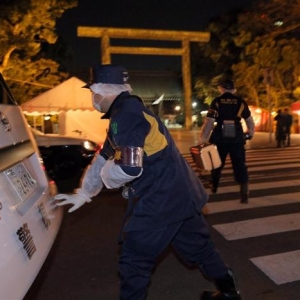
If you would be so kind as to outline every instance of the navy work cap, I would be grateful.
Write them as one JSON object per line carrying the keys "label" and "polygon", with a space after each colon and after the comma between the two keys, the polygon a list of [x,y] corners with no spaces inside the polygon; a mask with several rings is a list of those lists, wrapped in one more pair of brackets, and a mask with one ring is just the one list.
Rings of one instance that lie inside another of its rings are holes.
{"label": "navy work cap", "polygon": [[126,84],[128,79],[128,73],[126,69],[120,66],[113,65],[109,64],[105,65],[96,65],[90,68],[90,78],[89,83],[88,83],[83,87],[85,88],[89,88],[92,84],[96,83],[111,84]]}
{"label": "navy work cap", "polygon": [[226,80],[220,83],[220,85],[221,87],[227,90],[233,90],[235,89],[234,84],[234,82],[230,80]]}

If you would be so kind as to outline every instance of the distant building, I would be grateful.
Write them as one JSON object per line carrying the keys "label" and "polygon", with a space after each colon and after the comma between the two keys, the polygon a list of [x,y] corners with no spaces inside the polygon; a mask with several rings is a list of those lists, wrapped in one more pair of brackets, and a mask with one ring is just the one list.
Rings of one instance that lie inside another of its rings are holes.
{"label": "distant building", "polygon": [[175,107],[179,105],[183,107],[184,103],[183,88],[181,74],[169,71],[151,71],[129,71],[129,82],[133,90],[132,94],[136,94],[142,98],[146,106],[153,110],[157,114],[161,117],[164,115],[172,115],[176,114]]}

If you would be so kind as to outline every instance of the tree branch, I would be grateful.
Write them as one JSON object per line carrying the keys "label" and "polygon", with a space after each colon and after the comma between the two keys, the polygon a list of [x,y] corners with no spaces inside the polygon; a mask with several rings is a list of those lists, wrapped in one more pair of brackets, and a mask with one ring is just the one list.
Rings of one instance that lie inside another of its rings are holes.
{"label": "tree branch", "polygon": [[282,30],[275,31],[269,34],[268,35],[268,36],[275,37],[282,34],[289,32],[299,27],[300,27],[300,23],[293,25],[286,28]]}
{"label": "tree branch", "polygon": [[6,53],[4,56],[2,63],[0,66],[0,72],[2,73],[4,69],[5,69],[7,65],[11,54],[16,48],[16,46],[12,46]]}

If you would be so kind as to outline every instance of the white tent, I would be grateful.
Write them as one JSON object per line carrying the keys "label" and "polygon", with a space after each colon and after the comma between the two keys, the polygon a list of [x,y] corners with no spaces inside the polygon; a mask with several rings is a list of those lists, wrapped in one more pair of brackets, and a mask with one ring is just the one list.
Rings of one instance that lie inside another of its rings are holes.
{"label": "white tent", "polygon": [[64,135],[87,138],[95,141],[99,143],[105,141],[106,131],[108,124],[108,120],[101,120],[101,114],[93,108],[91,98],[91,91],[82,87],[86,83],[75,77],[72,77],[59,85],[32,99],[20,105],[26,116],[45,116],[58,115],[58,122],[53,132]]}

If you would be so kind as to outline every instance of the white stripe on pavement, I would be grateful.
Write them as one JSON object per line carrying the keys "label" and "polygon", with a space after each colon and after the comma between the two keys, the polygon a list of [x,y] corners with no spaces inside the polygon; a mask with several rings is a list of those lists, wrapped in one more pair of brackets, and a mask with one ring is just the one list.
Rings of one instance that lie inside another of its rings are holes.
{"label": "white stripe on pavement", "polygon": [[294,251],[265,256],[253,258],[250,259],[254,264],[278,285],[300,280],[300,250]]}
{"label": "white stripe on pavement", "polygon": [[[251,164],[247,164],[248,166],[248,171],[249,173],[255,171],[264,171],[277,169],[279,170],[283,168],[287,169],[289,168],[291,169],[300,168],[300,163],[294,163],[290,164],[272,165],[263,165],[262,167],[258,166],[260,167],[251,166]],[[233,175],[233,171],[230,165],[230,168],[222,170],[222,174],[227,174],[232,173]],[[226,168],[226,165],[225,166]],[[251,174],[250,175],[251,177]]]}
{"label": "white stripe on pavement", "polygon": [[211,214],[231,211],[240,210],[250,209],[264,207],[281,205],[288,204],[296,203],[300,203],[300,197],[299,193],[291,193],[289,194],[272,195],[261,197],[249,198],[249,204],[241,204],[239,201],[241,200],[230,200],[217,202],[207,203],[204,208],[203,211],[204,214]]}
{"label": "white stripe on pavement", "polygon": [[[251,184],[251,181],[249,185],[250,193],[250,197],[251,195],[251,191],[258,190],[262,190],[275,188],[286,187],[286,188],[291,187],[300,186],[300,179],[296,179],[292,180],[276,181],[268,182]],[[220,199],[222,197],[222,193],[239,192],[239,186],[237,183],[236,185],[226,186],[222,186],[218,188],[218,194],[216,195],[220,195]],[[300,198],[300,193],[298,193],[298,197]],[[233,180],[228,180],[226,181],[231,181]],[[223,180],[224,183],[226,180]]]}
{"label": "white stripe on pavement", "polygon": [[[257,157],[251,156],[247,156],[247,162],[250,179],[250,197],[253,190],[263,190],[275,188],[285,188],[285,194],[271,195],[260,197],[250,198],[248,204],[242,204],[237,200],[214,202],[209,202],[202,211],[206,214],[210,214],[233,211],[297,203],[300,203],[300,193],[290,193],[291,187],[300,186],[300,180],[296,179],[288,180],[293,177],[299,178],[300,172],[300,168],[299,159],[294,158],[299,156],[294,153],[286,155],[282,153],[267,152],[267,149],[264,155],[259,155],[262,153],[257,153]],[[231,223],[221,224],[217,224],[212,227],[230,241],[279,233],[300,230],[300,213],[291,214],[260,218]],[[278,285],[300,280],[300,250],[251,258],[250,261]],[[223,186],[219,187],[217,196],[222,200],[222,194],[235,193],[239,194],[239,186],[232,182],[231,176],[222,178],[222,182],[233,183],[231,186]],[[275,170],[266,176],[269,182],[251,184],[251,180],[267,175],[258,171]],[[282,175],[282,181],[273,181],[273,177],[279,178],[279,170],[284,168],[290,168],[291,172],[289,176]],[[226,161],[225,167],[222,173],[227,174],[233,173],[232,166],[230,161]]]}
{"label": "white stripe on pavement", "polygon": [[261,218],[230,223],[213,225],[214,228],[228,240],[235,240],[272,234],[290,231],[300,230],[300,213],[296,213],[294,214],[289,214],[269,217]]}
{"label": "white stripe on pavement", "polygon": [[[246,163],[249,167],[250,166],[269,165],[267,164],[275,165],[279,165],[285,163],[283,164],[292,163],[297,163],[299,162],[299,158],[293,158],[289,159],[285,158],[280,158],[272,160],[269,158],[263,158],[265,159],[257,160],[258,159],[252,160],[247,160]],[[231,163],[230,161],[229,163]]]}

